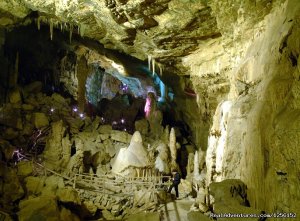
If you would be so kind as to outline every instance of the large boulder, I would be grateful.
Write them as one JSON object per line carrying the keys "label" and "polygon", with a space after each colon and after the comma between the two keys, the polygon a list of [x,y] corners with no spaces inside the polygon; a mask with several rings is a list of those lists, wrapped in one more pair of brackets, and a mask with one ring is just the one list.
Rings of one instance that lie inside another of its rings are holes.
{"label": "large boulder", "polygon": [[6,160],[9,160],[13,158],[13,154],[16,148],[9,143],[8,141],[0,139],[0,152],[2,152],[3,153]]}
{"label": "large boulder", "polygon": [[84,207],[88,210],[91,215],[95,215],[95,212],[96,214],[98,208],[97,207],[93,202],[94,201],[87,200],[83,202]]}
{"label": "large boulder", "polygon": [[64,97],[63,98],[60,94],[54,93],[53,93],[51,97],[54,101],[60,104],[64,105],[66,101]]}
{"label": "large boulder", "polygon": [[3,195],[1,196],[2,200],[6,200],[5,201],[10,203],[15,201],[23,197],[24,195],[24,191],[22,187],[18,177],[15,169],[12,169],[8,167],[6,167],[4,171],[3,181],[4,179],[3,188],[2,186]]}
{"label": "large boulder", "polygon": [[12,89],[14,90],[10,91],[9,95],[9,99],[10,103],[14,104],[19,103],[21,103],[22,99],[20,90],[18,89]]}
{"label": "large boulder", "polygon": [[42,191],[42,195],[48,196],[52,196],[56,194],[57,190],[61,188],[65,188],[64,187],[63,177],[53,175],[48,177],[45,180],[45,186]]}
{"label": "large boulder", "polygon": [[20,176],[29,176],[33,171],[33,165],[32,161],[20,161],[18,164],[18,170],[17,174]]}
{"label": "large boulder", "polygon": [[44,185],[45,177],[36,177],[30,176],[25,178],[25,184],[27,192],[27,194],[31,195],[36,194],[36,195],[40,194]]}
{"label": "large boulder", "polygon": [[123,131],[113,130],[111,132],[111,139],[115,141],[126,143],[130,143],[130,141],[132,137],[131,135]]}
{"label": "large boulder", "polygon": [[0,124],[2,124],[6,126],[18,129],[22,129],[23,127],[23,122],[21,117],[21,113],[20,109],[12,107],[14,106],[10,104],[8,104],[1,107],[0,108]]}
{"label": "large boulder", "polygon": [[56,198],[52,196],[42,196],[34,198],[33,198],[21,201],[19,205],[20,210],[18,213],[18,217],[20,221],[27,221],[40,220],[47,221],[60,220],[60,213],[56,200]]}
{"label": "large boulder", "polygon": [[64,188],[59,188],[56,193],[57,197],[58,197],[59,201],[66,203],[70,203],[79,204],[77,205],[81,204],[81,202],[77,191],[74,189],[70,187],[66,187]]}
{"label": "large boulder", "polygon": [[32,117],[32,121],[35,127],[37,128],[41,128],[49,125],[49,121],[47,116],[43,113],[34,113]]}
{"label": "large boulder", "polygon": [[63,207],[62,208],[60,214],[60,220],[65,221],[80,221],[80,218],[74,214],[71,214],[73,213],[69,210]]}
{"label": "large boulder", "polygon": [[29,104],[22,104],[22,109],[25,111],[30,111],[34,110],[34,106],[33,106]]}
{"label": "large boulder", "polygon": [[6,129],[3,134],[3,138],[5,138],[7,140],[12,140],[17,138],[19,134],[18,131],[17,131],[14,129],[10,127]]}
{"label": "large boulder", "polygon": [[112,130],[112,126],[110,125],[102,125],[98,128],[98,132],[102,134],[110,134]]}

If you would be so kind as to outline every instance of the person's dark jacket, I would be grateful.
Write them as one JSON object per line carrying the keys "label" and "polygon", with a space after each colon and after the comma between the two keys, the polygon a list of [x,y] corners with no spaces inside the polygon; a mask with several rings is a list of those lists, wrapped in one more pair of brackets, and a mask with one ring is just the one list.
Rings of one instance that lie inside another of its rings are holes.
{"label": "person's dark jacket", "polygon": [[174,177],[173,183],[176,185],[179,185],[180,181],[181,178],[179,173],[177,172]]}

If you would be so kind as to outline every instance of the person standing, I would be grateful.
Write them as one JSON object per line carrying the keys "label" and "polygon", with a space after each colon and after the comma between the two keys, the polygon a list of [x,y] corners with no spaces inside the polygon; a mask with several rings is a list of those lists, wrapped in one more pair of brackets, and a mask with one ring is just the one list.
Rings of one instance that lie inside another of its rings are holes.
{"label": "person standing", "polygon": [[173,179],[172,184],[169,188],[168,193],[170,193],[173,188],[175,188],[176,196],[177,199],[179,197],[178,186],[180,183],[181,176],[180,175],[178,171],[176,170],[175,169],[172,173],[173,175]]}

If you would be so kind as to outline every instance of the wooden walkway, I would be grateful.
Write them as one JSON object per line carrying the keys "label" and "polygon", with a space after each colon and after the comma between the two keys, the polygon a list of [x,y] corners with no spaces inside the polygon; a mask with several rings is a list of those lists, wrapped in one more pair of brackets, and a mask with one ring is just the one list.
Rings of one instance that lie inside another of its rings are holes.
{"label": "wooden walkway", "polygon": [[[158,176],[138,177],[122,176],[114,174],[105,175],[87,174],[75,174],[63,175],[52,170],[47,168],[41,164],[36,162],[33,164],[38,167],[39,173],[42,174],[47,175],[47,173],[51,173],[57,176],[59,176],[68,181],[68,183],[72,185],[74,189],[82,189],[88,191],[92,191],[99,192],[103,194],[114,195],[133,196],[135,191],[144,190],[151,192],[164,189],[171,185],[171,176]],[[126,193],[122,190],[126,189]]]}
{"label": "wooden walkway", "polygon": [[[143,189],[149,191],[164,189],[165,187],[170,185],[170,176],[139,177],[125,177],[117,175],[100,175],[102,176],[87,174],[75,174],[73,181],[73,188],[78,189],[76,188],[98,191],[96,192],[101,192],[107,194],[121,194],[123,189],[132,190],[126,192],[126,195],[133,195],[135,190],[136,191]],[[162,181],[166,180],[166,182]]]}

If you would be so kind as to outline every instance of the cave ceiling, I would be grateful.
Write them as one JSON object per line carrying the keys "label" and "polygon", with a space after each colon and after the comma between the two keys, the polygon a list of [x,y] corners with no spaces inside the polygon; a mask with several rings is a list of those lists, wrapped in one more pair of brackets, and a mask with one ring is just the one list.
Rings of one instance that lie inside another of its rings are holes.
{"label": "cave ceiling", "polygon": [[211,0],[46,0],[0,0],[0,26],[10,28],[21,24],[25,25],[29,22],[42,23],[69,31],[100,42],[106,48],[113,49],[145,61],[150,57],[154,58],[157,63],[170,72],[175,72],[180,75],[188,74],[188,68],[181,63],[185,57],[211,47],[213,43],[228,45],[233,41],[234,26],[243,13],[242,18],[248,22],[243,22],[245,28],[238,30],[241,32],[265,15],[272,1],[237,1],[231,0],[227,1]]}

